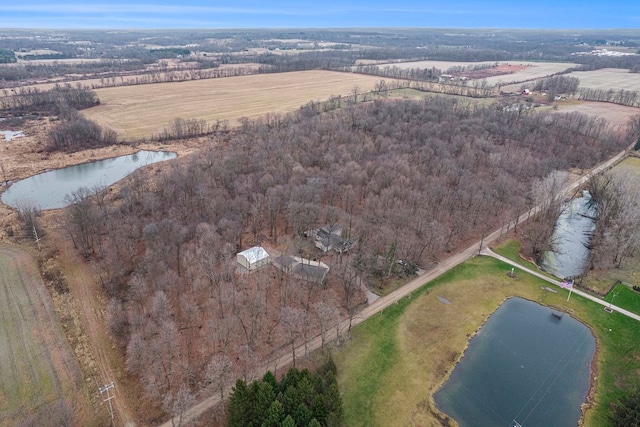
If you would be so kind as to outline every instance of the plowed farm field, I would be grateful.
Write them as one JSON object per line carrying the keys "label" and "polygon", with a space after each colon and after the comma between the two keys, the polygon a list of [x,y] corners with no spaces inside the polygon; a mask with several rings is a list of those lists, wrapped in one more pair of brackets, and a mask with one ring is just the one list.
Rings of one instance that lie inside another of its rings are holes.
{"label": "plowed farm field", "polygon": [[210,123],[220,120],[227,120],[232,127],[242,118],[253,118],[269,113],[281,113],[290,112],[311,101],[321,101],[337,95],[348,96],[356,86],[360,92],[370,92],[381,77],[318,70],[310,71],[245,76],[171,83],[149,84],[134,86],[99,89],[95,91],[102,102],[99,106],[83,111],[85,116],[101,125],[117,132],[120,136],[130,140],[148,138],[159,133],[176,118],[205,120]]}
{"label": "plowed farm field", "polygon": [[70,425],[76,417],[77,391],[83,386],[81,373],[73,353],[63,334],[52,307],[50,297],[40,278],[34,259],[27,253],[17,247],[0,245],[0,426],[31,425]]}

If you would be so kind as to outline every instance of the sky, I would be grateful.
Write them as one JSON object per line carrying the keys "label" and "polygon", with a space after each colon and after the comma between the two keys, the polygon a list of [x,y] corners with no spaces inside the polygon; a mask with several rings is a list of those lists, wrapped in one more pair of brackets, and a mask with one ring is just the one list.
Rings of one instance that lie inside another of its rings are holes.
{"label": "sky", "polygon": [[529,1],[507,0],[325,0],[321,1],[287,0],[266,1],[250,0],[223,1],[189,0],[113,0],[109,1],[77,0],[60,1],[54,0],[0,0],[0,28],[94,28],[98,29],[173,28],[332,28],[385,27],[478,28],[605,29],[614,28],[640,29],[640,0],[543,0]]}

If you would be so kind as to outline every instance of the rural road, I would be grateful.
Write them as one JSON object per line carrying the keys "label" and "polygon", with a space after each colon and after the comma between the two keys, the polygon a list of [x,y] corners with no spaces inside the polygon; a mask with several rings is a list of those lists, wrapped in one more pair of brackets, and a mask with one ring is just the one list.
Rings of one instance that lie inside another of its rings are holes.
{"label": "rural road", "polygon": [[[482,251],[487,251],[486,246],[492,243],[515,226],[513,222],[506,227],[502,227],[486,236],[481,240],[441,261],[436,267],[417,277],[387,296],[381,297],[366,307],[353,318],[352,325],[354,326],[368,319],[446,272],[464,261],[477,255]],[[626,150],[595,167],[565,188],[565,195],[574,192],[590,178],[610,168],[626,156]],[[220,400],[220,396],[216,394],[193,406],[182,416],[182,425],[186,424],[217,404]],[[248,380],[261,378],[264,373],[269,370],[275,373],[278,367],[283,368],[292,363],[292,353],[287,353],[256,370],[253,377]],[[322,342],[322,335],[317,335],[295,349],[295,355],[301,355],[321,348]],[[347,330],[350,323],[346,320],[335,326],[326,338],[328,342],[338,337],[337,331],[343,332]],[[518,223],[522,223],[539,211],[541,207],[537,206],[519,216]],[[180,422],[177,417],[160,425],[159,427],[172,427]],[[580,292],[580,294],[601,304],[602,300]],[[526,270],[538,277],[548,280],[545,276],[531,270]],[[615,306],[616,311],[623,313],[632,314]],[[493,254],[498,258],[511,264],[511,261]],[[231,392],[231,385],[225,391],[225,396]],[[515,264],[515,266],[524,270],[522,266]],[[559,282],[550,281],[559,286]],[[578,294],[576,289],[574,293]]]}

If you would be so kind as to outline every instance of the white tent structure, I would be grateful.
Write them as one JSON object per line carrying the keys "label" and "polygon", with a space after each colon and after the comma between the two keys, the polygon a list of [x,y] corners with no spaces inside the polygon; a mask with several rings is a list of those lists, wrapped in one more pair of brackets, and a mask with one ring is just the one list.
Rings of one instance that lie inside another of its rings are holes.
{"label": "white tent structure", "polygon": [[248,271],[252,271],[257,269],[263,266],[268,264],[270,261],[269,255],[264,248],[258,246],[253,247],[238,253],[237,256],[237,262]]}

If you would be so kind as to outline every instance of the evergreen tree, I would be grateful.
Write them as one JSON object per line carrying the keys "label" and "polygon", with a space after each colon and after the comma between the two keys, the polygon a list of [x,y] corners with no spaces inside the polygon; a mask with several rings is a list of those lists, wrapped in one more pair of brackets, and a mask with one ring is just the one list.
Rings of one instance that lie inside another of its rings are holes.
{"label": "evergreen tree", "polygon": [[282,421],[281,427],[297,427],[295,422],[291,415],[287,415],[287,416],[283,422]]}
{"label": "evergreen tree", "polygon": [[290,385],[283,394],[282,399],[282,403],[286,414],[292,414],[301,402],[302,402],[300,396],[299,391],[294,385]]}
{"label": "evergreen tree", "polygon": [[288,371],[282,380],[280,386],[280,390],[284,393],[290,386],[297,387],[298,382],[301,374],[301,372],[295,368],[291,367]]}
{"label": "evergreen tree", "polygon": [[614,405],[613,412],[609,417],[615,427],[640,427],[640,386],[636,386],[635,388],[620,398]]}
{"label": "evergreen tree", "polygon": [[284,409],[281,403],[277,400],[275,400],[268,409],[266,417],[264,421],[260,427],[280,427],[280,426],[284,419]]}
{"label": "evergreen tree", "polygon": [[295,421],[297,426],[305,426],[309,423],[312,418],[312,414],[308,407],[302,402],[301,402],[296,409],[293,414],[294,421]]}
{"label": "evergreen tree", "polygon": [[341,427],[343,423],[343,414],[342,403],[335,376],[335,366],[331,361],[313,374],[306,369],[301,371],[294,368],[290,369],[280,383],[271,372],[267,372],[260,381],[254,381],[248,386],[245,381],[238,379],[229,399],[228,412],[228,426],[233,427],[280,427],[284,426],[317,427]]}
{"label": "evergreen tree", "polygon": [[252,394],[244,380],[238,378],[230,396],[228,410],[228,427],[246,427],[252,421],[253,413],[252,406],[253,408]]}
{"label": "evergreen tree", "polygon": [[310,406],[313,400],[314,394],[314,389],[311,380],[310,376],[303,376],[300,380],[297,387],[298,393],[299,398],[305,405]]}
{"label": "evergreen tree", "polygon": [[321,425],[326,425],[326,420],[328,415],[328,411],[325,400],[325,396],[322,394],[317,394],[314,398],[311,406],[311,410],[313,418],[317,420]]}
{"label": "evergreen tree", "polygon": [[271,371],[267,371],[263,377],[261,382],[271,385],[271,386],[276,396],[279,392],[279,385],[277,380],[275,376]]}
{"label": "evergreen tree", "polygon": [[255,425],[261,425],[266,418],[269,410],[276,397],[275,393],[271,385],[267,383],[254,381],[252,384],[252,388],[255,398],[255,402],[253,410],[254,414],[253,420]]}

